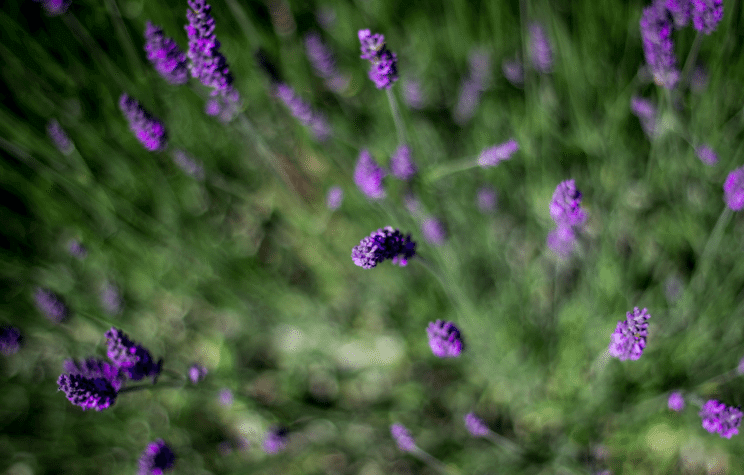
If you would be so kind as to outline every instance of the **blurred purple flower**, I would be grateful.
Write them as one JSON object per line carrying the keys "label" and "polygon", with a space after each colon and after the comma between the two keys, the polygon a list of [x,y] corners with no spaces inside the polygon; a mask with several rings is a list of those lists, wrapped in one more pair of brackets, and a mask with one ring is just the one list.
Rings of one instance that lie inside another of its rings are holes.
{"label": "blurred purple flower", "polygon": [[690,87],[693,92],[699,93],[703,91],[707,87],[708,81],[708,74],[705,68],[701,65],[697,65],[693,70],[690,79]]}
{"label": "blurred purple flower", "polygon": [[404,236],[400,231],[389,226],[379,229],[361,240],[359,245],[353,248],[351,256],[354,264],[365,269],[370,269],[376,267],[376,265],[388,259],[392,260],[392,263],[402,267],[407,265],[408,259],[412,258],[415,254],[416,243],[412,241],[410,234]]}
{"label": "blurred purple flower", "polygon": [[485,213],[493,211],[496,207],[497,197],[496,190],[489,186],[481,186],[477,191],[477,197],[476,201],[479,208],[481,212]]}
{"label": "blurred purple flower", "polygon": [[71,3],[71,0],[35,0],[36,2],[40,2],[48,15],[53,16],[57,16],[62,14],[66,12]]}
{"label": "blurred purple flower", "polygon": [[425,106],[425,101],[420,81],[411,79],[403,79],[403,99],[408,106],[413,109],[421,109]]}
{"label": "blurred purple flower", "polygon": [[693,25],[695,29],[709,35],[716,29],[718,24],[723,18],[723,0],[692,0],[692,9],[691,13],[692,17]]}
{"label": "blurred purple flower", "polygon": [[690,21],[692,4],[691,5],[691,0],[666,0],[665,6],[673,18],[675,27],[678,29],[687,25]]}
{"label": "blurred purple flower", "polygon": [[674,54],[674,46],[671,38],[673,23],[669,13],[662,2],[657,0],[651,5],[644,9],[640,21],[640,27],[644,53],[646,61],[649,66],[657,84],[668,89],[673,89],[679,78],[679,72],[676,67],[676,58]]}
{"label": "blurred purple flower", "polygon": [[506,79],[513,85],[518,87],[523,85],[524,81],[524,68],[521,61],[518,59],[505,59],[502,64],[502,71]]}
{"label": "blurred purple flower", "polygon": [[696,147],[696,154],[701,161],[705,164],[711,166],[715,165],[718,161],[718,156],[712,148],[706,144]]}
{"label": "blurred purple flower", "polygon": [[84,259],[87,255],[87,248],[79,241],[75,239],[71,239],[68,244],[68,250],[71,255],[79,259]]}
{"label": "blurred purple flower", "polygon": [[232,406],[233,402],[234,402],[234,398],[233,394],[231,390],[227,388],[224,388],[219,392],[219,396],[218,396],[220,404],[227,407]]}
{"label": "blurred purple flower", "polygon": [[675,391],[670,394],[668,400],[668,408],[676,412],[680,412],[684,408],[685,404],[684,398],[681,392]]}
{"label": "blurred purple flower", "polygon": [[712,399],[707,401],[699,413],[702,420],[702,425],[705,430],[711,433],[717,433],[723,438],[729,439],[734,435],[738,434],[738,429],[742,420],[742,412],[739,407],[729,406],[719,401]]}
{"label": "blurred purple flower", "polygon": [[100,301],[105,311],[110,314],[117,314],[121,311],[123,302],[118,289],[112,282],[106,282],[102,287],[100,293]]}
{"label": "blurred purple flower", "polygon": [[611,337],[611,341],[609,347],[609,354],[621,360],[638,360],[641,356],[646,345],[646,341],[648,333],[648,320],[650,316],[646,308],[640,310],[636,306],[632,312],[627,312],[625,321],[619,321],[616,328]]}
{"label": "blurred purple flower", "polygon": [[725,181],[723,186],[725,203],[732,211],[738,211],[744,208],[744,167],[740,167],[730,172]]}
{"label": "blurred purple flower", "polygon": [[395,441],[399,449],[405,452],[413,452],[416,447],[415,442],[410,433],[403,425],[399,424],[394,424],[390,426],[390,430],[391,434]]}
{"label": "blurred purple flower", "polygon": [[421,210],[421,204],[417,197],[411,192],[407,192],[403,197],[404,205],[408,212],[413,215],[417,215]]}
{"label": "blurred purple flower", "polygon": [[146,26],[144,34],[145,42],[144,48],[147,54],[148,60],[152,63],[156,70],[165,80],[174,85],[186,84],[189,74],[186,56],[173,39],[165,36],[161,27],[153,24],[148,20]]}
{"label": "blurred purple flower", "polygon": [[149,351],[141,345],[134,342],[125,334],[119,329],[113,327],[105,333],[107,348],[107,356],[111,360],[115,367],[119,368],[129,379],[136,380],[140,380],[146,377],[152,376],[154,383],[161,370],[163,361],[162,358],[156,363],[153,359]]}
{"label": "blurred purple flower", "polygon": [[385,197],[385,192],[382,181],[386,175],[386,171],[375,162],[370,153],[366,150],[361,150],[354,172],[354,180],[361,192],[371,199],[381,199]]}
{"label": "blurred purple flower", "polygon": [[174,453],[163,439],[159,439],[150,443],[142,454],[139,460],[139,470],[137,475],[162,475],[165,471],[169,471],[174,466],[176,457]]}
{"label": "blurred purple flower", "polygon": [[571,179],[562,182],[556,187],[549,207],[551,217],[557,225],[576,226],[582,225],[586,220],[587,216],[580,206],[582,195],[575,185],[575,181]]}
{"label": "blurred purple flower", "polygon": [[417,168],[411,158],[411,148],[407,145],[404,144],[399,146],[391,157],[390,162],[390,168],[392,175],[401,180],[408,181],[416,174]]}
{"label": "blurred purple flower", "polygon": [[7,356],[14,354],[19,350],[23,342],[23,338],[18,328],[11,326],[0,326],[0,353]]}
{"label": "blurred purple flower", "polygon": [[434,355],[440,358],[450,358],[459,357],[463,349],[464,345],[459,329],[451,322],[437,319],[435,322],[430,322],[427,328],[427,333],[430,347]]}
{"label": "blurred purple flower", "polygon": [[556,228],[549,232],[546,241],[548,246],[556,255],[562,259],[568,259],[575,248],[576,240],[576,236],[572,227],[565,224],[559,224]]}
{"label": "blurred purple flower", "polygon": [[188,377],[190,381],[194,384],[196,384],[201,381],[205,378],[208,372],[206,368],[200,364],[194,363],[189,367],[188,372]]}
{"label": "blurred purple flower", "polygon": [[490,53],[484,49],[474,49],[468,55],[470,79],[479,86],[481,90],[485,89],[490,80],[492,67]]}
{"label": "blurred purple flower", "polygon": [[742,358],[739,363],[737,367],[737,373],[740,375],[744,374],[744,358]]}
{"label": "blurred purple flower", "polygon": [[533,66],[539,73],[548,73],[552,70],[553,60],[552,49],[544,27],[542,24],[534,22],[529,26],[529,35],[530,57]]}
{"label": "blurred purple flower", "polygon": [[333,186],[327,191],[326,201],[326,205],[328,209],[332,211],[338,209],[342,203],[343,197],[343,189],[339,186]]}
{"label": "blurred purple flower", "polygon": [[305,35],[304,42],[307,55],[317,75],[324,79],[328,88],[337,92],[344,90],[349,82],[338,72],[332,51],[323,43],[319,34],[314,32]]}
{"label": "blurred purple flower", "polygon": [[421,226],[423,236],[425,240],[436,246],[441,246],[446,239],[447,233],[443,223],[435,218],[429,217],[424,220]]}
{"label": "blurred purple flower", "polygon": [[389,89],[398,78],[397,67],[397,56],[387,49],[383,35],[379,34],[371,34],[370,30],[359,30],[358,35],[361,45],[362,59],[368,59],[371,63],[369,73],[369,77],[375,84],[378,89]]}
{"label": "blurred purple flower", "polygon": [[183,150],[179,149],[175,149],[172,154],[173,162],[186,174],[200,181],[204,179],[204,170],[202,165],[190,156]]}
{"label": "blurred purple flower", "polygon": [[268,454],[274,454],[284,450],[287,444],[287,438],[288,432],[286,428],[282,427],[273,427],[266,433],[263,445],[263,450]]}
{"label": "blurred purple flower", "polygon": [[276,95],[285,105],[289,109],[291,114],[301,122],[304,126],[309,127],[317,140],[324,141],[328,139],[330,135],[330,128],[324,116],[312,110],[309,104],[302,100],[291,87],[283,83],[276,84]]}
{"label": "blurred purple flower", "polygon": [[68,136],[62,128],[58,121],[55,119],[51,119],[47,125],[47,133],[57,149],[64,155],[69,155],[75,148]]}
{"label": "blurred purple flower", "polygon": [[469,121],[474,115],[482,92],[480,85],[468,77],[461,85],[457,103],[453,114],[455,122],[460,125],[463,125]]}
{"label": "blurred purple flower", "polygon": [[134,133],[137,138],[148,151],[156,151],[165,150],[167,143],[167,135],[163,123],[153,117],[146,111],[141,106],[138,101],[125,94],[120,97],[119,106],[125,117],[129,123],[130,128]]}
{"label": "blurred purple flower", "polygon": [[656,107],[650,100],[636,96],[632,96],[630,106],[631,112],[639,118],[643,131],[649,137],[654,137],[656,130]]}
{"label": "blurred purple flower", "polygon": [[500,162],[511,158],[511,156],[519,150],[519,145],[513,138],[505,142],[483,150],[480,154],[478,160],[479,165],[484,168],[495,166]]}
{"label": "blurred purple flower", "polygon": [[34,296],[37,308],[50,320],[56,323],[61,323],[67,319],[69,315],[68,309],[57,294],[47,289],[41,288],[36,288]]}
{"label": "blurred purple flower", "polygon": [[484,421],[479,418],[472,412],[465,415],[464,420],[466,428],[470,434],[476,437],[484,437],[489,434],[490,431]]}

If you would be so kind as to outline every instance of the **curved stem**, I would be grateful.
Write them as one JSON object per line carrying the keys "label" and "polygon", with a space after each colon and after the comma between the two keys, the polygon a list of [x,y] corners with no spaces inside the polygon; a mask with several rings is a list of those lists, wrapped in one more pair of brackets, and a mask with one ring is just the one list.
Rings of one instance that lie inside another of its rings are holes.
{"label": "curved stem", "polygon": [[476,159],[469,158],[464,160],[442,164],[433,168],[422,177],[425,183],[430,184],[443,177],[458,172],[468,170],[473,168],[480,167]]}
{"label": "curved stem", "polygon": [[386,93],[395,125],[398,136],[398,140],[400,145],[401,145],[407,142],[406,133],[403,124],[402,118],[398,107],[397,102],[393,94],[392,89],[386,89]]}

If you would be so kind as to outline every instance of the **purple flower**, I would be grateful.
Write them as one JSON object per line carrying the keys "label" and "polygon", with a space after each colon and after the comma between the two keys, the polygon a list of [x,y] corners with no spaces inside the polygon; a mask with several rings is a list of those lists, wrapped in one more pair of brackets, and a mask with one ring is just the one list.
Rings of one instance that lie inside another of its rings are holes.
{"label": "purple flower", "polygon": [[336,63],[332,52],[322,41],[319,34],[313,32],[306,35],[304,41],[307,55],[317,75],[325,80],[326,85],[332,90],[339,92],[346,88],[348,82],[345,78],[341,76],[336,67]]}
{"label": "purple flower", "polygon": [[671,36],[673,28],[673,22],[669,13],[661,2],[657,1],[644,9],[640,21],[640,27],[645,57],[657,84],[671,90],[675,86],[679,78],[679,72],[676,67],[676,58],[674,54],[674,48]]}
{"label": "purple flower", "polygon": [[692,9],[691,13],[694,28],[706,34],[711,34],[716,28],[718,24],[723,18],[723,0],[692,0]]}
{"label": "purple flower", "polygon": [[416,447],[415,442],[410,433],[403,425],[399,424],[394,424],[390,426],[390,431],[392,436],[396,442],[399,449],[405,452],[413,452]]}
{"label": "purple flower", "polygon": [[575,248],[576,240],[576,236],[571,226],[564,224],[560,224],[548,234],[546,241],[548,246],[556,255],[562,259],[568,259]]}
{"label": "purple flower", "polygon": [[692,4],[690,0],[666,0],[666,8],[670,13],[673,19],[676,28],[680,28],[685,26],[690,22]]}
{"label": "purple flower", "polygon": [[70,254],[79,259],[84,259],[87,255],[87,248],[79,241],[75,239],[71,239],[68,244],[68,250]]}
{"label": "purple flower", "polygon": [[739,363],[737,367],[737,373],[740,375],[744,374],[744,358],[742,358]]}
{"label": "purple flower", "polygon": [[14,354],[19,350],[22,344],[23,340],[22,336],[18,328],[10,326],[0,326],[0,353],[7,356]]}
{"label": "purple flower", "polygon": [[425,106],[425,101],[420,81],[409,79],[403,79],[403,99],[408,106],[413,109],[421,109]]}
{"label": "purple flower", "polygon": [[724,200],[729,208],[734,211],[738,211],[744,208],[744,167],[740,167],[730,172],[725,181],[723,186],[724,194]]}
{"label": "purple flower", "polygon": [[227,407],[232,406],[233,402],[234,402],[234,398],[233,394],[231,390],[227,388],[223,388],[219,393],[219,400],[220,404]]}
{"label": "purple flower", "polygon": [[453,114],[455,122],[461,125],[465,124],[473,117],[481,95],[481,86],[470,78],[468,78],[462,83],[456,106]]}
{"label": "purple flower", "polygon": [[641,356],[646,345],[649,314],[646,308],[639,310],[636,306],[632,312],[627,312],[625,321],[619,321],[615,330],[611,337],[611,341],[609,347],[609,354],[621,360],[638,360]]}
{"label": "purple flower", "polygon": [[149,351],[142,346],[130,340],[128,336],[118,329],[113,327],[104,334],[107,340],[107,355],[116,367],[122,370],[127,377],[133,380],[140,380],[146,377],[152,376],[154,382],[161,370],[162,364],[162,358],[156,363],[153,359]]}
{"label": "purple flower", "polygon": [[207,369],[203,366],[199,364],[195,363],[189,367],[188,372],[188,376],[190,381],[194,384],[196,384],[201,381],[206,377],[207,373]]}
{"label": "purple flower", "polygon": [[65,132],[59,123],[56,119],[51,119],[47,125],[47,133],[57,149],[64,155],[69,155],[74,150],[74,146]]}
{"label": "purple flower", "polygon": [[393,263],[402,267],[407,265],[408,259],[412,258],[415,254],[416,243],[411,241],[410,234],[404,236],[400,231],[389,226],[374,232],[369,236],[362,239],[359,245],[353,248],[351,256],[354,264],[365,269],[370,269],[374,267],[385,260],[390,259]]}
{"label": "purple flower", "polygon": [[122,308],[122,300],[118,289],[114,283],[106,282],[102,287],[100,293],[100,301],[105,311],[110,314],[118,314]]}
{"label": "purple flower", "polygon": [[699,413],[702,420],[702,425],[705,430],[711,433],[717,433],[723,438],[729,439],[734,435],[738,434],[738,429],[742,420],[742,412],[739,407],[727,406],[723,403],[712,399],[707,401]]}
{"label": "purple flower", "polygon": [[680,412],[684,408],[685,404],[684,398],[681,392],[675,391],[670,394],[668,400],[668,408],[676,412]]}
{"label": "purple flower", "polygon": [[709,146],[704,144],[696,148],[696,153],[699,159],[705,164],[710,166],[715,165],[718,161],[718,157],[714,150]]}
{"label": "purple flower", "polygon": [[263,444],[263,450],[268,454],[274,454],[284,450],[286,447],[288,430],[283,427],[272,427],[266,434]]}
{"label": "purple flower", "polygon": [[58,380],[59,390],[63,391],[70,402],[75,405],[80,406],[83,410],[94,409],[101,411],[109,407],[115,403],[118,393],[109,380],[103,377],[90,378],[77,374],[61,374]]}
{"label": "purple flower", "polygon": [[159,439],[150,443],[142,454],[139,460],[139,470],[137,475],[161,475],[166,471],[170,470],[174,466],[176,457],[174,453],[163,439]]}
{"label": "purple flower", "polygon": [[156,119],[143,109],[137,101],[126,94],[122,94],[120,98],[119,106],[125,117],[128,120],[130,128],[134,133],[137,138],[148,151],[160,151],[165,149],[167,145],[167,134],[162,122]]}
{"label": "purple flower", "polygon": [[435,218],[429,217],[423,221],[421,227],[423,236],[425,240],[437,246],[441,246],[446,239],[447,233],[443,223]]}
{"label": "purple flower", "polygon": [[502,64],[502,71],[506,79],[513,85],[518,87],[524,84],[524,68],[521,62],[517,59],[511,59],[509,60],[504,60]]}
{"label": "purple flower", "polygon": [[57,16],[65,13],[67,9],[71,3],[71,0],[34,0],[42,3],[43,7],[49,16]]}
{"label": "purple flower", "polygon": [[335,210],[339,208],[342,202],[343,198],[343,191],[341,187],[337,186],[333,186],[327,191],[326,201],[326,205],[329,210]]}
{"label": "purple flower", "polygon": [[321,141],[327,140],[330,135],[330,128],[324,116],[313,111],[309,104],[301,99],[290,86],[281,83],[276,86],[276,95],[285,105],[289,109],[291,114],[296,118],[304,125],[310,128],[317,139]]}
{"label": "purple flower", "polygon": [[211,6],[204,0],[188,0],[187,18],[190,23],[185,26],[189,39],[188,58],[190,59],[189,68],[192,77],[197,78],[203,85],[212,89],[211,95],[219,98],[218,108],[223,120],[228,121],[236,114],[240,104],[240,95],[233,87],[233,79],[225,58],[219,51],[220,43],[214,34],[215,22],[211,14]]}
{"label": "purple flower", "polygon": [[435,322],[430,322],[427,328],[427,333],[430,346],[434,355],[440,358],[450,358],[459,357],[463,349],[463,341],[459,329],[451,322],[437,319]]}
{"label": "purple flower", "polygon": [[371,64],[369,72],[369,77],[375,84],[378,89],[389,89],[398,78],[397,67],[397,56],[387,49],[383,35],[379,34],[371,34],[370,30],[358,30],[358,35],[361,45],[361,58],[369,60]]}
{"label": "purple flower", "polygon": [[359,189],[368,197],[372,199],[380,199],[385,197],[385,191],[382,183],[383,179],[386,175],[386,171],[375,162],[370,153],[366,150],[361,150],[354,172],[354,180]]}
{"label": "purple flower", "polygon": [[188,80],[188,74],[187,59],[185,54],[181,50],[173,39],[165,36],[161,27],[154,25],[147,20],[144,34],[145,40],[145,44],[144,48],[147,54],[147,58],[153,65],[159,74],[168,82],[175,85],[185,84]]}
{"label": "purple flower", "polygon": [[532,23],[529,28],[529,32],[530,58],[533,66],[539,73],[548,73],[551,71],[553,62],[552,49],[543,25],[536,23]]}
{"label": "purple flower", "polygon": [[179,149],[173,150],[172,158],[174,163],[186,174],[200,181],[204,179],[204,171],[203,166],[184,151]]}
{"label": "purple flower", "polygon": [[118,392],[121,388],[123,383],[124,377],[119,368],[112,365],[99,358],[91,357],[78,361],[72,359],[68,359],[63,362],[63,371],[69,375],[78,375],[90,379],[104,378],[109,383],[114,390]]}
{"label": "purple flower", "polygon": [[557,225],[578,226],[583,224],[587,218],[586,213],[580,208],[581,198],[581,192],[576,188],[574,179],[570,179],[562,182],[557,186],[552,198],[549,208],[551,217]]}
{"label": "purple flower", "polygon": [[496,190],[489,186],[481,186],[477,191],[477,198],[476,200],[478,207],[482,213],[487,213],[493,211],[496,207],[497,197]]}
{"label": "purple flower", "polygon": [[656,130],[656,108],[650,100],[641,97],[633,96],[631,99],[630,107],[632,112],[639,118],[643,130],[646,135],[650,137],[654,137]]}
{"label": "purple flower", "polygon": [[478,160],[479,165],[484,168],[495,166],[500,162],[511,158],[511,156],[519,150],[519,144],[513,139],[511,139],[506,142],[483,150],[480,154]]}
{"label": "purple flower", "polygon": [[47,289],[37,288],[34,295],[37,308],[50,320],[56,323],[61,323],[67,319],[69,315],[68,309],[57,294]]}
{"label": "purple flower", "polygon": [[476,437],[484,437],[489,434],[490,431],[486,425],[484,421],[479,418],[472,412],[466,414],[464,418],[465,425],[467,429],[470,434]]}
{"label": "purple flower", "polygon": [[409,146],[404,144],[399,146],[391,157],[390,164],[391,173],[397,178],[406,181],[410,180],[416,174],[417,169],[411,158],[411,150]]}

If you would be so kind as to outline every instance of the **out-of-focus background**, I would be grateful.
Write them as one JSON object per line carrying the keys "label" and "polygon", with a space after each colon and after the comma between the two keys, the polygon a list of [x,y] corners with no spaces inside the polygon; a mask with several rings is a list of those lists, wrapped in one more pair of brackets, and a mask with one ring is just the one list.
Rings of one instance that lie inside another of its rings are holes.
{"label": "out-of-focus background", "polygon": [[[723,183],[729,171],[744,164],[744,64],[741,2],[726,0],[723,22],[700,42],[689,90],[670,92],[654,84],[645,66],[638,22],[646,3],[602,0],[433,2],[333,1],[312,2],[213,0],[214,29],[244,105],[240,116],[226,124],[204,113],[208,90],[194,79],[184,86],[168,85],[146,59],[143,33],[148,19],[186,50],[186,0],[74,0],[64,14],[49,15],[41,2],[9,0],[0,9],[0,154],[0,325],[17,326],[24,338],[19,352],[0,356],[0,473],[11,474],[136,474],[138,458],[149,442],[163,437],[177,455],[173,474],[500,474],[612,473],[619,474],[744,474],[742,434],[728,440],[704,431],[695,403],[713,398],[734,406],[744,403],[744,381],[734,371],[744,354],[742,214],[724,212]],[[56,390],[64,359],[106,355],[104,332],[115,325],[164,361],[164,372],[152,388],[120,394],[115,405],[103,411],[81,411]],[[384,33],[388,48],[397,54],[400,79],[390,89],[419,174],[409,183],[387,176],[385,199],[370,200],[354,185],[353,170],[363,148],[385,167],[400,141],[388,96],[367,78],[368,62],[360,58],[358,29]],[[561,257],[545,241],[554,226],[547,208],[557,184],[574,178],[588,219],[572,254]],[[418,253],[405,268],[385,262],[368,271],[354,265],[349,254],[362,238],[387,224],[413,235]],[[651,314],[647,349],[637,362],[612,359],[605,353],[616,323],[637,305]],[[155,154],[142,148],[117,106],[122,92],[136,99],[168,128],[169,149]],[[332,136],[321,142],[276,98],[269,70],[328,120]],[[456,323],[467,346],[459,359],[438,359],[428,346],[426,326],[438,318]],[[485,149],[514,138],[521,149],[496,167],[457,170]],[[337,77],[321,78],[308,57],[305,40],[315,33],[335,56]],[[530,63],[529,24],[542,24],[553,55],[549,70],[540,73]],[[66,322],[54,323],[40,310],[34,298],[39,288],[54,292],[70,311]],[[467,433],[462,417],[472,410],[518,450]],[[395,422],[407,426],[419,447],[442,464],[398,450],[388,428]],[[277,425],[289,429],[286,450],[272,456],[261,449],[267,432]],[[673,33],[679,67],[683,67],[697,35],[689,26]],[[652,131],[630,110],[632,97],[648,99],[658,114]],[[49,121],[57,120],[73,145],[64,154],[46,134]],[[679,413],[667,409],[667,395],[676,390],[684,392],[688,405]],[[718,164],[707,166],[694,153],[701,143],[716,149]],[[344,190],[340,208],[328,209],[325,195],[333,185]],[[193,385],[186,376],[193,362],[207,368],[207,378]]]}

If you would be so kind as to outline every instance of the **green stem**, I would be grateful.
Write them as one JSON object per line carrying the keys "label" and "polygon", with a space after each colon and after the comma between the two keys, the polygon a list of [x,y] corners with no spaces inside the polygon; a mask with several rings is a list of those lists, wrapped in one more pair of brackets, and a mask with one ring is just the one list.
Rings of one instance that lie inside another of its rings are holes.
{"label": "green stem", "polygon": [[489,432],[486,436],[486,438],[496,445],[507,449],[513,452],[517,453],[521,453],[522,449],[516,444],[507,438],[500,435],[494,432],[489,430]]}
{"label": "green stem", "polygon": [[693,66],[697,58],[703,37],[703,32],[698,31],[694,40],[694,41],[684,65],[677,88],[680,90],[688,85]]}
{"label": "green stem", "polygon": [[393,94],[392,89],[386,89],[386,93],[395,125],[398,137],[399,144],[401,145],[407,142],[406,135],[399,109],[397,105],[397,102]]}
{"label": "green stem", "polygon": [[478,160],[470,158],[463,160],[447,163],[436,166],[424,175],[424,182],[430,184],[445,176],[462,171],[468,170],[474,168],[479,167]]}
{"label": "green stem", "polygon": [[690,287],[695,291],[700,290],[696,288],[703,281],[704,281],[708,271],[709,265],[707,261],[712,250],[719,246],[724,231],[733,214],[732,210],[727,206],[726,206],[719,217],[700,256],[700,265],[699,270],[693,278]]}
{"label": "green stem", "polygon": [[414,456],[428,465],[428,466],[442,474],[448,475],[452,474],[448,467],[440,461],[431,455],[417,447],[414,447],[414,450],[410,452]]}

